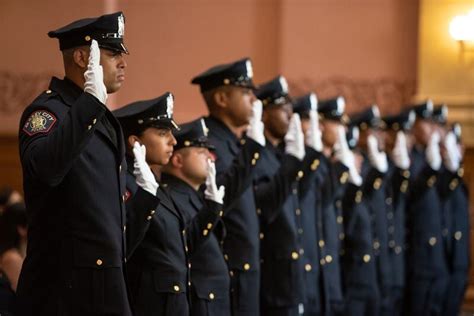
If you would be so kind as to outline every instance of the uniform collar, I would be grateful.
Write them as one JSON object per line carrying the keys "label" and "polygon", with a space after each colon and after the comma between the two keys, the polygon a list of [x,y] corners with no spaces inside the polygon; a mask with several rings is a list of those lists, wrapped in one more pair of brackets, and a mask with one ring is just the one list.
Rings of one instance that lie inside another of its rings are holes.
{"label": "uniform collar", "polygon": [[82,93],[84,93],[82,89],[69,79],[65,77],[63,80],[56,78],[58,77],[53,77],[50,82],[49,89],[57,93],[67,105],[72,106]]}
{"label": "uniform collar", "polygon": [[173,175],[163,172],[161,175],[161,183],[163,184],[167,184],[167,185],[170,189],[175,190],[188,195],[195,194],[197,193],[190,185],[181,179]]}

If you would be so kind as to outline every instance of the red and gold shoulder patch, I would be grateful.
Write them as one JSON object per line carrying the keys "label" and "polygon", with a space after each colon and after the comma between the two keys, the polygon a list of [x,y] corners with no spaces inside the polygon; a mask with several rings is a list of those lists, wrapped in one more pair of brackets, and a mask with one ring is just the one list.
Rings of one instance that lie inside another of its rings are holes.
{"label": "red and gold shoulder patch", "polygon": [[23,131],[30,136],[40,133],[48,133],[54,125],[56,123],[57,119],[53,114],[45,110],[37,110],[30,115],[26,121],[23,127]]}

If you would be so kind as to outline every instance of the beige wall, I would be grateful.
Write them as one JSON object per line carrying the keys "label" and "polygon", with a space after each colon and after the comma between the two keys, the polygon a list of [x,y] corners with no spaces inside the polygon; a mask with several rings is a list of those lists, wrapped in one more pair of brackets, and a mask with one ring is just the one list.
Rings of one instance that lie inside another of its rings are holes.
{"label": "beige wall", "polygon": [[413,95],[416,77],[418,0],[139,0],[72,1],[58,0],[1,0],[0,5],[0,27],[6,31],[0,56],[0,133],[16,133],[19,114],[38,92],[45,88],[51,74],[62,75],[61,58],[57,42],[46,37],[46,33],[77,18],[96,15],[122,9],[126,16],[126,42],[132,54],[127,57],[128,65],[125,87],[110,99],[109,105],[116,107],[138,99],[152,98],[168,90],[176,95],[176,118],[182,122],[204,114],[206,110],[199,95],[198,88],[189,84],[190,79],[196,74],[217,63],[226,62],[245,56],[253,57],[257,83],[281,73],[288,76],[295,94],[315,90],[324,98],[342,92],[349,100],[351,109],[377,102],[397,108]]}

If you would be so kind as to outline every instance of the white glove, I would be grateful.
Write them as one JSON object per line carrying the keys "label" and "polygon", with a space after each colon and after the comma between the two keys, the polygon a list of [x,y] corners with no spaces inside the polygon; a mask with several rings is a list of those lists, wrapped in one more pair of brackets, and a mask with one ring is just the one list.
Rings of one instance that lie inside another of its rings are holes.
{"label": "white glove", "polygon": [[406,139],[406,134],[402,131],[398,131],[396,136],[395,145],[392,152],[392,158],[394,162],[395,165],[399,168],[405,170],[409,168],[410,166],[410,161]]}
{"label": "white glove", "polygon": [[252,139],[258,143],[262,146],[265,146],[266,143],[264,133],[264,125],[262,121],[262,110],[263,106],[261,100],[257,100],[253,103],[252,110],[252,116],[250,120],[249,124],[247,128],[247,136]]}
{"label": "white glove", "polygon": [[284,138],[285,144],[285,153],[293,156],[299,159],[299,160],[303,160],[305,153],[304,135],[302,129],[299,114],[294,113],[290,119],[289,128],[287,133]]}
{"label": "white glove", "polygon": [[388,168],[388,162],[387,157],[385,152],[381,151],[379,151],[378,146],[378,142],[375,136],[370,134],[367,138],[368,155],[371,165],[376,168],[379,172],[383,173],[387,172]]}
{"label": "white glove", "polygon": [[343,126],[339,126],[338,131],[338,137],[336,142],[334,145],[334,154],[336,159],[346,166],[349,170],[349,181],[359,187],[362,183],[362,179],[359,173],[356,168],[355,161],[354,153],[350,150],[348,145],[345,131]]}
{"label": "white glove", "polygon": [[217,203],[222,204],[223,204],[223,200],[225,195],[225,187],[221,185],[218,189],[216,183],[216,172],[215,163],[210,159],[208,159],[208,176],[207,174],[205,185],[206,183],[206,188],[204,194],[206,199],[211,200]]}
{"label": "white glove", "polygon": [[442,160],[440,152],[439,144],[440,138],[439,134],[436,131],[431,137],[428,143],[428,145],[425,151],[426,157],[426,159],[431,168],[436,171],[437,169],[438,171],[441,166]]}
{"label": "white glove", "polygon": [[461,155],[456,141],[456,137],[452,131],[448,132],[444,140],[445,154],[443,158],[444,162],[445,165],[448,170],[452,172],[456,172],[459,169],[461,160]]}
{"label": "white glove", "polygon": [[133,173],[135,177],[136,183],[143,189],[155,196],[157,195],[157,190],[159,186],[149,166],[146,161],[146,147],[143,145],[141,145],[137,142],[135,142],[133,147],[134,161],[134,169]]}
{"label": "white glove", "polygon": [[306,145],[310,147],[319,152],[322,152],[323,147],[322,140],[322,135],[321,131],[319,127],[319,119],[316,110],[310,110],[309,114],[310,124],[309,130],[308,130],[305,141],[306,141]]}
{"label": "white glove", "polygon": [[96,40],[92,40],[90,48],[90,52],[88,65],[84,75],[85,80],[84,91],[91,94],[97,98],[101,103],[105,104],[107,99],[107,90],[104,83],[103,78],[103,69],[100,63],[100,50],[98,44]]}

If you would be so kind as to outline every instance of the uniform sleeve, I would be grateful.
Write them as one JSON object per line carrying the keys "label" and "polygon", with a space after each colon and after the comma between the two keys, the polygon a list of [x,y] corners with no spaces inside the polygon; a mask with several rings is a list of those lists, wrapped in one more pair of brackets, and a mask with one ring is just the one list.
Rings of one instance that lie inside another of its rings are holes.
{"label": "uniform sleeve", "polygon": [[316,178],[322,170],[320,167],[322,153],[319,152],[307,146],[305,158],[303,162],[303,176],[298,183],[299,187],[299,196],[300,200],[304,198],[312,186],[311,184],[316,181]]}
{"label": "uniform sleeve", "polygon": [[130,181],[134,181],[133,177],[127,174],[127,182],[126,203],[125,201],[127,220],[126,227],[126,232],[127,258],[130,258],[143,239],[150,225],[150,222],[153,217],[160,202],[159,198],[144,190]]}
{"label": "uniform sleeve", "polygon": [[83,93],[71,107],[64,117],[58,118],[56,113],[50,112],[46,103],[44,108],[29,112],[22,122],[20,129],[20,149],[21,159],[24,171],[27,175],[51,186],[57,186],[69,171],[75,160],[81,153],[93,135],[96,122],[100,121],[106,110],[105,106],[89,93]]}
{"label": "uniform sleeve", "polygon": [[268,180],[255,183],[254,188],[255,201],[262,220],[266,222],[271,222],[276,218],[282,205],[285,201],[290,193],[291,193],[292,185],[295,181],[299,181],[303,177],[304,173],[301,169],[302,167],[302,162],[294,156],[288,155],[284,155],[279,169],[275,175]]}
{"label": "uniform sleeve", "polygon": [[[186,226],[186,236],[190,254],[198,250],[200,245],[207,241],[210,236],[213,232],[217,225],[223,214],[223,205],[210,200],[204,200],[204,203],[202,207],[199,211]],[[179,207],[183,207],[178,200],[176,203]]]}
{"label": "uniform sleeve", "polygon": [[251,139],[245,137],[245,143],[241,148],[240,152],[235,158],[231,166],[226,170],[222,172],[218,172],[216,181],[218,186],[225,185],[225,190],[224,204],[228,209],[235,200],[239,198],[244,191],[252,184],[252,173],[259,159],[261,151],[264,147]]}

